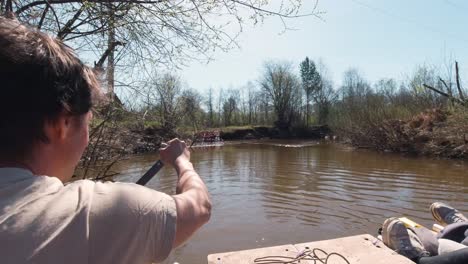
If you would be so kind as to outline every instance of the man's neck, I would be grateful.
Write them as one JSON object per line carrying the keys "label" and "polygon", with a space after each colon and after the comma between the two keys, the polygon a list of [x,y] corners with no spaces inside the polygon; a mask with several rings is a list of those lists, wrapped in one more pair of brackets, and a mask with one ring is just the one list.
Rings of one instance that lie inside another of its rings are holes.
{"label": "man's neck", "polygon": [[13,167],[25,169],[31,171],[35,175],[44,175],[58,178],[63,182],[70,180],[65,176],[68,175],[64,171],[61,165],[60,160],[57,155],[54,151],[55,149],[46,144],[42,145],[44,146],[39,146],[31,150],[28,156],[23,158],[20,160],[0,157],[0,168]]}

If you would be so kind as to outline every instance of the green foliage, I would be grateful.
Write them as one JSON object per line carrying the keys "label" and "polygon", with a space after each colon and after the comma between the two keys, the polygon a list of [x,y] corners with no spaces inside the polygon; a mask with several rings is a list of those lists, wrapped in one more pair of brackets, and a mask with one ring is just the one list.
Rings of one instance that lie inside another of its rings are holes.
{"label": "green foliage", "polygon": [[[306,98],[306,118],[305,116],[306,122],[307,127],[309,123],[310,113],[310,102],[312,96],[317,104],[318,102],[318,96],[322,89],[322,78],[320,74],[317,70],[315,63],[307,57],[301,62],[300,67],[300,73],[302,82],[302,86],[305,92]],[[318,109],[323,113],[324,109]]]}
{"label": "green foliage", "polygon": [[307,100],[306,98],[306,103],[310,103],[310,96],[315,95],[321,88],[321,79],[322,81],[320,74],[317,70],[315,63],[307,57],[306,57],[304,61],[301,62],[300,67],[300,73],[302,82],[302,86],[306,94]]}

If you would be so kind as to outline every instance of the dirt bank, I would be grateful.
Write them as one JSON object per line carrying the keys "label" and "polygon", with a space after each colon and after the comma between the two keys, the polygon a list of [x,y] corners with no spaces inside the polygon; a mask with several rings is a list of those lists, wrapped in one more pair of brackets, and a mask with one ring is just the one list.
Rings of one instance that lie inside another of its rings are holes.
{"label": "dirt bank", "polygon": [[430,109],[407,120],[390,120],[367,127],[369,128],[353,131],[348,131],[341,135],[348,140],[348,142],[357,147],[374,149],[382,151],[400,152],[449,158],[456,158],[463,159],[468,158],[468,115],[467,111],[463,109],[449,111],[444,109]]}
{"label": "dirt bank", "polygon": [[273,127],[259,126],[252,126],[254,127],[231,129],[220,129],[221,137],[224,140],[237,140],[260,139],[264,138],[277,139],[294,139],[298,138],[307,139],[321,139],[330,134],[331,132],[328,126],[312,126],[308,128],[291,128],[287,130],[281,130],[277,128]]}
{"label": "dirt bank", "polygon": [[[314,126],[307,128],[291,128],[288,130],[281,130],[275,127],[259,126],[248,126],[246,127],[233,127],[214,129],[206,129],[207,131],[216,130],[220,132],[221,139],[225,141],[259,139],[269,138],[270,139],[322,139],[331,133],[330,129],[326,126]],[[163,141],[176,137],[184,139],[193,138],[193,133],[170,133],[160,128],[152,127],[148,127],[143,129],[134,129],[130,132],[132,135],[132,140],[127,140],[126,142],[125,151],[130,154],[136,154],[153,152],[157,151]]]}

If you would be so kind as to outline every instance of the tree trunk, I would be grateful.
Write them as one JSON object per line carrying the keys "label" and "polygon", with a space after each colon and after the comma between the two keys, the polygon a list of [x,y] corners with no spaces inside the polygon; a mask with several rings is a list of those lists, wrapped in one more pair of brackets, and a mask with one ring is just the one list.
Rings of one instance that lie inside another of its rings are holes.
{"label": "tree trunk", "polygon": [[110,102],[114,102],[114,94],[115,96],[114,89],[115,81],[114,77],[115,73],[115,63],[114,50],[115,48],[113,47],[116,40],[115,39],[115,20],[113,6],[111,3],[109,6],[109,23],[108,42],[108,46],[110,49],[109,54],[107,60],[107,72],[106,76],[108,89],[109,98]]}
{"label": "tree trunk", "polygon": [[0,0],[0,14],[1,14],[3,15],[5,11],[5,0]]}
{"label": "tree trunk", "polygon": [[310,112],[310,108],[309,104],[310,100],[310,95],[307,91],[306,96],[306,127],[309,127],[309,122]]}

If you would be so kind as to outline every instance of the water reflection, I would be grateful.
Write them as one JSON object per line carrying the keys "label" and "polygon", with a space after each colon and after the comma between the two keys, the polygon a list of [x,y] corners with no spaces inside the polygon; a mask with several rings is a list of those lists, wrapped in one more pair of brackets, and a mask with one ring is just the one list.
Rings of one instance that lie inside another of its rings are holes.
{"label": "water reflection", "polygon": [[[205,181],[210,191],[214,205],[212,219],[189,243],[175,252],[168,263],[206,263],[206,256],[210,253],[316,240],[365,233],[373,234],[385,218],[397,215],[406,215],[425,225],[433,224],[427,207],[431,202],[437,200],[445,201],[468,213],[468,205],[465,198],[468,191],[468,183],[466,177],[467,164],[459,161],[437,160],[426,158],[404,157],[400,155],[351,150],[342,146],[313,142],[292,142],[268,141],[237,144],[227,144],[223,147],[211,149],[196,149],[192,155],[195,166]],[[158,156],[147,155],[133,158],[119,164],[122,175],[118,180],[135,182],[152,164]],[[174,193],[177,175],[169,168],[164,168],[147,186],[168,193]]]}

